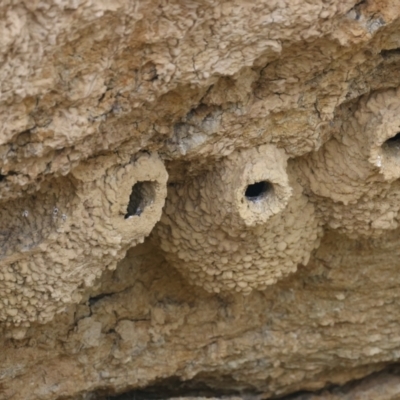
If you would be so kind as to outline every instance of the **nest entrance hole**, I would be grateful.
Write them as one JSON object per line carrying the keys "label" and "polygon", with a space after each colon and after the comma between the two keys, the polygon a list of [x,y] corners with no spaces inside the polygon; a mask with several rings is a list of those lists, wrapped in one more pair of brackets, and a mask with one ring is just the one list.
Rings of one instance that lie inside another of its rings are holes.
{"label": "nest entrance hole", "polygon": [[245,193],[245,196],[247,200],[252,201],[258,201],[264,198],[273,191],[273,186],[270,182],[266,181],[259,181],[261,182],[256,182],[247,186]]}
{"label": "nest entrance hole", "polygon": [[126,213],[124,217],[126,220],[132,216],[140,216],[143,212],[147,206],[151,205],[154,201],[156,192],[155,187],[156,183],[151,181],[141,181],[143,182],[138,182],[133,185],[128,204]]}
{"label": "nest entrance hole", "polygon": [[387,149],[399,151],[400,149],[400,133],[399,131],[396,135],[388,139],[384,142],[384,145]]}

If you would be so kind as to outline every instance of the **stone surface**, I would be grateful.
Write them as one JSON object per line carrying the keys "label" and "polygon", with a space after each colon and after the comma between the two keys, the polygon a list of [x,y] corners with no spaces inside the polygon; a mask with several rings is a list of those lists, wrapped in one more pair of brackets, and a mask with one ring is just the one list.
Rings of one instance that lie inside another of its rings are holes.
{"label": "stone surface", "polygon": [[[151,387],[206,388],[211,393],[267,399],[278,396],[343,399],[364,395],[382,399],[397,398],[397,375],[378,374],[400,359],[399,241],[400,179],[400,6],[396,0],[259,0],[255,1],[73,0],[4,0],[0,5],[0,285],[0,399],[92,399]],[[362,379],[356,388],[331,391],[331,387]]]}

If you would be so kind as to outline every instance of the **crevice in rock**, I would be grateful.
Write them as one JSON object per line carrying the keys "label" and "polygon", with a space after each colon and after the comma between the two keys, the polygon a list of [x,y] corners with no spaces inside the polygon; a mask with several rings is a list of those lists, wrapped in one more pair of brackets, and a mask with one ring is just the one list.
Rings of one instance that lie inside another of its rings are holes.
{"label": "crevice in rock", "polygon": [[91,297],[88,300],[90,308],[91,307],[96,304],[96,303],[104,298],[109,297],[115,294],[114,292],[112,293],[103,293],[99,295]]}
{"label": "crevice in rock", "polygon": [[393,48],[395,49],[382,50],[380,53],[381,56],[385,59],[392,57],[399,57],[400,55],[400,48]]}
{"label": "crevice in rock", "polygon": [[[213,388],[211,383],[207,384],[201,380],[194,379],[189,381],[182,381],[177,377],[172,377],[155,382],[149,386],[124,393],[118,394],[97,393],[96,400],[160,400],[178,397],[202,397],[209,398],[233,396],[237,396],[244,397],[249,400],[254,399],[259,399],[259,393],[248,389],[241,390],[227,389],[219,389]],[[218,383],[219,387],[223,386],[224,378],[219,376]],[[226,381],[227,388],[232,379],[226,376]]]}
{"label": "crevice in rock", "polygon": [[[217,384],[218,388],[214,387],[212,380],[206,378],[202,379],[196,378],[192,380],[183,382],[177,377],[172,377],[158,381],[144,388],[134,390],[119,394],[107,394],[105,391],[96,393],[95,400],[161,400],[179,397],[192,398],[204,397],[205,398],[224,398],[232,396],[238,397],[247,400],[259,400],[273,398],[283,400],[321,400],[327,397],[336,396],[340,398],[344,396],[351,398],[352,394],[367,393],[370,387],[374,387],[374,382],[379,386],[379,382],[383,382],[388,378],[400,378],[400,364],[393,364],[377,372],[375,372],[362,378],[353,380],[343,385],[329,384],[319,390],[314,391],[300,390],[287,395],[279,396],[271,396],[256,390],[249,388],[238,389],[238,382],[233,382],[231,378],[225,377],[213,378],[218,380]],[[237,387],[237,389],[219,389],[223,386],[228,387]]]}

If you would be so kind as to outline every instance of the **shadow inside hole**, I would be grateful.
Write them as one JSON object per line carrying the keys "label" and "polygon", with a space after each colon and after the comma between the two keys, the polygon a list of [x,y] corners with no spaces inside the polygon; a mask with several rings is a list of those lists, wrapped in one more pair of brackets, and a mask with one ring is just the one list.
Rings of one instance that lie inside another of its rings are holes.
{"label": "shadow inside hole", "polygon": [[387,151],[399,153],[400,149],[400,133],[399,131],[396,135],[386,140],[383,145],[382,148]]}
{"label": "shadow inside hole", "polygon": [[139,182],[133,185],[132,190],[127,208],[127,212],[123,218],[127,219],[132,216],[140,216],[146,207],[153,203],[155,198],[155,182],[147,181]]}
{"label": "shadow inside hole", "polygon": [[270,182],[266,181],[259,181],[261,182],[256,182],[247,186],[245,193],[245,196],[247,200],[252,201],[256,201],[260,200],[264,198],[270,193],[273,191],[273,186]]}

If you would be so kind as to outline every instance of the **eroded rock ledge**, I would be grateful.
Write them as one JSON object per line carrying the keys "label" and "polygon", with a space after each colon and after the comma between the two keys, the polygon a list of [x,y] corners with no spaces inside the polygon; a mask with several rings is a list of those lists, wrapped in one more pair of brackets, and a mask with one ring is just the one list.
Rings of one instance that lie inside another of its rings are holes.
{"label": "eroded rock ledge", "polygon": [[201,382],[216,390],[248,391],[267,398],[317,390],[359,379],[395,364],[400,356],[399,256],[400,230],[400,5],[391,0],[239,1],[155,1],[28,0],[3,2],[0,6],[0,112],[2,124],[0,143],[0,399],[88,399],[101,393],[120,393],[169,379]]}

